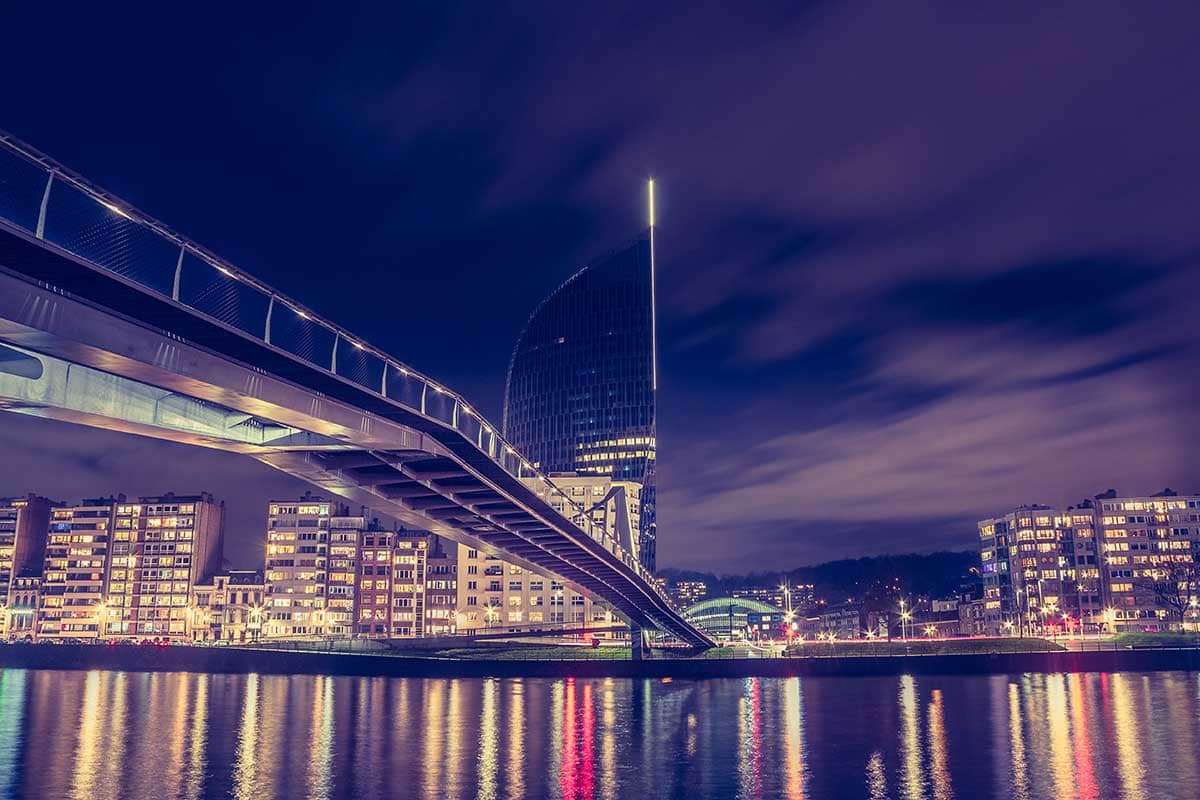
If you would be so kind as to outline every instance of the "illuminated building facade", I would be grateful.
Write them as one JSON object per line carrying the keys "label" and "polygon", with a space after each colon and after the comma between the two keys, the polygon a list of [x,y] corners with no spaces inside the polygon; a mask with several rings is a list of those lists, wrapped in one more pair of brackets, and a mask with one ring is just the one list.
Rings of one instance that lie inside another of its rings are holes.
{"label": "illuminated building facade", "polygon": [[554,577],[532,572],[477,550],[460,545],[458,562],[459,604],[457,623],[459,631],[490,629],[498,630],[583,625],[590,622],[606,625],[618,624],[619,620],[604,606],[591,600],[579,590]]}
{"label": "illuminated building facade", "polygon": [[392,557],[393,573],[391,620],[391,634],[393,638],[421,637],[425,634],[426,605],[425,600],[427,558],[432,537],[428,532],[402,531],[396,532]]}
{"label": "illuminated building facade", "polygon": [[1042,505],[1024,505],[998,517],[978,522],[984,589],[984,625],[989,632],[1015,634],[1056,630],[1079,629],[1080,624],[1095,625],[1102,621],[1102,605],[1093,512],[1090,508],[1060,510]]}
{"label": "illuminated building facade", "polygon": [[262,572],[248,570],[236,570],[214,574],[208,580],[196,584],[193,589],[191,638],[195,641],[251,642],[260,638],[263,622],[264,583]]}
{"label": "illuminated building facade", "polygon": [[778,586],[766,587],[756,586],[734,589],[730,593],[733,598],[744,599],[751,599],[770,604],[780,608],[788,608],[789,601],[792,608],[803,609],[815,604],[814,586],[810,584],[789,584],[786,591],[783,587]]}
{"label": "illuminated building facade", "polygon": [[456,632],[457,589],[457,557],[458,545],[433,535],[426,561],[425,602],[425,628],[424,632],[426,636],[448,635]]}
{"label": "illuminated building facade", "polygon": [[686,609],[706,598],[708,594],[708,585],[702,581],[676,581],[669,591],[669,596],[673,601],[678,609]]}
{"label": "illuminated building facade", "polygon": [[643,485],[640,525],[634,552],[647,569],[655,569],[655,350],[652,228],[629,245],[572,275],[536,308],[517,341],[507,375],[504,410],[504,433],[509,442],[543,472],[600,476]]}
{"label": "illuminated building facade", "polygon": [[[554,576],[537,573],[469,548],[459,546],[458,573],[459,599],[458,627],[464,630],[565,624],[570,625],[595,624],[607,626],[621,623],[606,605],[594,601],[573,586],[566,584]],[[550,477],[563,494],[547,496],[539,482],[529,480],[528,485],[544,497],[553,508],[579,524],[584,515],[605,530],[612,540],[629,549],[640,528],[643,486],[639,483],[615,480],[608,476],[553,472]]]}
{"label": "illuminated building facade", "polygon": [[11,638],[12,618],[15,606],[11,595],[14,581],[18,576],[40,575],[42,570],[51,508],[54,504],[45,498],[31,495],[26,497],[0,499],[0,638]]}
{"label": "illuminated building facade", "polygon": [[[979,522],[984,593],[983,626],[990,634],[1104,629],[1108,631],[1161,629],[1173,622],[1196,622],[1200,609],[1188,604],[1193,596],[1200,606],[1200,588],[1197,584],[1196,566],[1200,557],[1200,496],[1179,496],[1169,492],[1149,497],[1117,497],[1115,491],[1063,510],[1041,505],[1024,505],[999,517]],[[1171,584],[1177,584],[1174,614],[1162,595],[1172,595]]]}
{"label": "illuminated building facade", "polygon": [[721,597],[703,600],[683,610],[682,615],[688,620],[716,640],[726,642],[742,639],[772,639],[780,637],[785,613],[780,607],[748,598]]}
{"label": "illuminated building facade", "polygon": [[112,535],[114,514],[117,504],[126,502],[122,496],[84,500],[77,506],[52,509],[48,533],[37,622],[38,640],[73,638],[97,640],[101,635],[101,619],[107,617],[106,590],[106,572]]}
{"label": "illuminated building facade", "polygon": [[[1200,619],[1200,526],[1200,495],[1181,496],[1167,490],[1156,495],[1137,497],[1116,497],[1114,492],[1095,498],[1096,516],[1102,551],[1107,613],[1112,630],[1129,631],[1172,628],[1179,621],[1192,628]],[[1177,615],[1181,609],[1184,615],[1181,621]]]}
{"label": "illuminated building facade", "polygon": [[9,593],[7,638],[11,640],[37,639],[37,617],[40,601],[41,577],[40,570],[35,574],[30,569],[13,577]]}
{"label": "illuminated building facade", "polygon": [[391,635],[394,543],[395,532],[382,530],[363,531],[359,538],[357,565],[355,631],[358,636],[368,638],[387,638]]}
{"label": "illuminated building facade", "polygon": [[348,509],[344,506],[307,493],[302,499],[273,501],[268,504],[267,547],[265,569],[265,595],[267,615],[264,638],[294,638],[317,637],[325,635],[325,616],[327,608],[329,577],[329,537],[332,517],[347,515]]}
{"label": "illuminated building facade", "polygon": [[192,621],[188,618],[194,586],[206,580],[220,569],[223,554],[224,506],[207,493],[193,495],[141,497],[135,502],[120,502],[115,508],[107,578],[107,607],[105,635],[120,637],[183,639],[190,637]]}
{"label": "illuminated building facade", "polygon": [[356,629],[357,585],[359,567],[361,538],[366,530],[378,527],[367,520],[365,510],[359,515],[343,514],[329,518],[327,584],[325,588],[326,600],[323,635],[334,638],[348,638],[354,635]]}

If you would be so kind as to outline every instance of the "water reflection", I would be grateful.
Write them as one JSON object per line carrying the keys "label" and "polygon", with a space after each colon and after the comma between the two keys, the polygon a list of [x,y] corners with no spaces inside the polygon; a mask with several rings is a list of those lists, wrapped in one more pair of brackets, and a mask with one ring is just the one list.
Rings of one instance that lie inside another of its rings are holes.
{"label": "water reflection", "polygon": [[973,678],[925,677],[684,682],[561,680],[404,680],[285,676],[226,676],[4,670],[0,672],[0,798],[120,798],[158,800],[217,798],[434,798],[606,800],[621,798],[922,798],[1133,800],[1200,797],[1200,772],[1192,749],[1200,739],[1200,678],[1183,674],[1095,674]]}
{"label": "water reflection", "polygon": [[27,673],[19,670],[0,670],[0,797],[16,796],[17,776],[24,736],[24,718],[26,682]]}

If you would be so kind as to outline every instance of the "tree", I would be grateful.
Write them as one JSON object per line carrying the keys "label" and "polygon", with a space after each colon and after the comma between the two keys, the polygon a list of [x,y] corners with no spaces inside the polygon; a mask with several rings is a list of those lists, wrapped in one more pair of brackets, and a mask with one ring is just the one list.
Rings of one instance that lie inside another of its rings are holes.
{"label": "tree", "polygon": [[1152,566],[1140,571],[1141,575],[1134,579],[1134,593],[1146,602],[1153,602],[1155,606],[1166,610],[1169,623],[1177,622],[1181,628],[1188,612],[1196,608],[1200,578],[1200,568],[1190,554],[1178,558],[1185,559]]}

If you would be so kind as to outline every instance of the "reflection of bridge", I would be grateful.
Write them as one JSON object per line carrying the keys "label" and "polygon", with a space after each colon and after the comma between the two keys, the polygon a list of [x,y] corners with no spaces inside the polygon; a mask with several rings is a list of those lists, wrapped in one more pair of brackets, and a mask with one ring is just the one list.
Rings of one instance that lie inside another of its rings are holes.
{"label": "reflection of bridge", "polygon": [[[656,628],[693,646],[711,646],[711,640],[679,616],[635,557],[509,446],[496,429],[453,392],[428,379],[32,150],[0,132],[0,409],[247,454],[317,486],[457,542],[502,556],[527,568],[558,575],[608,603],[635,627]],[[570,519],[553,508],[576,510]]]}

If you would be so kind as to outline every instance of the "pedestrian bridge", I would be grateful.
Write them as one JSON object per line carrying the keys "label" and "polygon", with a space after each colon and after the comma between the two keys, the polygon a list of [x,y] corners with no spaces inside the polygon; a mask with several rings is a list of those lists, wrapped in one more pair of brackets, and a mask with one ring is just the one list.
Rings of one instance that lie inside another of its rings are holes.
{"label": "pedestrian bridge", "polygon": [[690,646],[709,647],[713,641],[678,614],[634,554],[506,443],[498,430],[457,394],[76,175],[12,137],[0,131],[0,409],[245,454],[328,491],[454,541],[563,578],[610,605],[635,628],[654,628]]}

